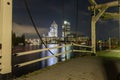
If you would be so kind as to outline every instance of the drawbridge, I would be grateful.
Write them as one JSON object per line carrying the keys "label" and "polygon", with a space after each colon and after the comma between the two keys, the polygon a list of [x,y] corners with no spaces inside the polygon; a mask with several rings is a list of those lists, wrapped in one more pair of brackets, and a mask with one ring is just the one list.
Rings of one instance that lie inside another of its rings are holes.
{"label": "drawbridge", "polygon": [[[107,9],[111,7],[120,6],[119,3],[120,2],[116,0],[114,1],[101,4],[96,4],[98,3],[94,0],[89,0],[89,1],[91,5],[91,6],[87,8],[92,11],[93,15],[92,13],[91,26],[91,37],[92,41],[91,44],[93,45],[89,46],[82,45],[71,43],[72,44],[67,44],[63,46],[59,46],[50,48],[47,48],[47,47],[43,49],[29,51],[18,53],[16,53],[12,54],[12,49],[11,45],[12,39],[11,40],[12,34],[12,0],[0,0],[0,46],[1,44],[0,49],[0,74],[4,76],[0,78],[1,80],[7,78],[8,78],[8,76],[12,73],[12,69],[14,69],[11,67],[22,67],[28,65],[44,60],[48,59],[52,57],[56,57],[64,54],[68,54],[72,52],[72,53],[75,52],[81,52],[94,53],[95,55],[96,51],[96,23],[99,19],[101,17],[106,18],[104,19],[118,18],[120,15],[119,13],[114,13],[106,12]],[[13,65],[12,62],[12,56],[16,56],[14,57],[20,56],[24,56],[28,55],[33,54],[44,51],[50,51],[52,49],[57,49],[60,48],[65,48],[65,51],[63,52],[61,52],[57,54],[52,54],[52,56],[49,56],[33,60],[26,62],[21,63]],[[71,47],[75,46],[80,47],[89,48],[89,50],[77,50],[73,48],[68,50],[67,49],[68,46],[72,46]]]}

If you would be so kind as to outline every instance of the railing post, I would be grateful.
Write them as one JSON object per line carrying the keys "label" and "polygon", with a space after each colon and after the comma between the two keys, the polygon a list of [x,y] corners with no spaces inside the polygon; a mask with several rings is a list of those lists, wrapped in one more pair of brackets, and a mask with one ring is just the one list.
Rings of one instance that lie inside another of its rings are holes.
{"label": "railing post", "polygon": [[0,0],[0,37],[1,51],[1,67],[0,76],[0,80],[10,80],[9,76],[11,73],[11,44],[12,40],[11,42],[12,27],[12,0]]}

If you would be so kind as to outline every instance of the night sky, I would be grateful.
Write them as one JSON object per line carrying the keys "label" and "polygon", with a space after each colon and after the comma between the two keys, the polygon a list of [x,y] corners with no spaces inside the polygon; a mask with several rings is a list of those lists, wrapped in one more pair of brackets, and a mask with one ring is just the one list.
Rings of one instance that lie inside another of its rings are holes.
{"label": "night sky", "polygon": [[[88,6],[90,6],[90,2],[89,4],[88,0],[78,0],[78,27],[76,27],[76,0],[64,0],[64,10],[63,7],[63,0],[28,0],[28,4],[33,18],[36,25],[38,29],[40,34],[47,34],[52,23],[55,20],[59,27],[59,36],[61,36],[61,27],[64,19],[70,22],[71,24],[71,32],[73,33],[78,32],[80,36],[81,35],[89,36],[90,38],[90,29],[91,15],[91,11],[88,10]],[[26,34],[28,38],[29,37],[33,38],[36,37],[36,34],[31,22],[30,18],[29,17],[23,0],[14,0],[13,3],[13,31],[17,33],[18,35],[21,34]],[[118,21],[117,19],[107,20],[106,21],[101,19],[97,22],[97,39],[106,39],[109,37],[118,37],[118,32],[119,26]],[[113,1],[115,0],[97,0],[97,3],[101,3]],[[118,7],[116,7],[114,8],[109,9],[107,10],[111,12],[118,11]]]}

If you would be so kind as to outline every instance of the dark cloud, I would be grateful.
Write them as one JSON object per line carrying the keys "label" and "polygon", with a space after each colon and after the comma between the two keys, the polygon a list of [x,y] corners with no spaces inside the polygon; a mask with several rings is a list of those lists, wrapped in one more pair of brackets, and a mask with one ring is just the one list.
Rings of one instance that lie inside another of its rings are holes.
{"label": "dark cloud", "polygon": [[[91,16],[91,11],[88,11],[88,6],[90,6],[90,2],[89,4],[88,0],[78,0],[78,29],[76,26],[76,7],[75,0],[64,0],[64,11],[63,8],[63,0],[28,0],[30,10],[35,23],[36,24],[38,28],[45,29],[49,29],[49,26],[50,28],[52,22],[55,20],[59,27],[59,30],[61,30],[61,28],[63,21],[63,17],[64,15],[64,19],[69,21],[71,24],[71,28],[72,32],[78,32],[88,36],[90,36]],[[25,8],[25,5],[23,0],[14,0],[13,7],[13,23],[14,23],[18,25],[22,25],[28,27],[33,27],[31,21]],[[97,24],[97,34],[98,38],[104,38],[108,36],[111,30],[118,30],[115,28],[118,28],[118,23],[117,23],[114,21],[104,21],[100,19]],[[97,3],[102,3],[111,1],[115,1],[113,0],[97,0]],[[118,8],[114,8],[110,10],[107,11],[114,11],[118,10]],[[114,23],[114,25],[112,24],[110,23]],[[113,27],[114,26],[116,27]],[[115,35],[116,37],[116,34]]]}

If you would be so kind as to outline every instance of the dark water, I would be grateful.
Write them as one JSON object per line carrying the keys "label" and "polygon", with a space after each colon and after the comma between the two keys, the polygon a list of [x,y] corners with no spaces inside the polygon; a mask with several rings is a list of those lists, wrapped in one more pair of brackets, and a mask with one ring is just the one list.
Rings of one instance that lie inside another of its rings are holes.
{"label": "dark water", "polygon": [[[37,59],[48,56],[49,56],[53,55],[48,51],[45,51],[41,52],[28,55],[18,57],[14,56],[12,56],[13,58],[12,57],[13,61],[12,59],[13,68],[12,70],[13,76],[17,77],[23,75],[34,71],[40,69],[45,68],[45,67],[53,65],[61,61],[65,61],[65,59],[69,59],[73,56],[72,53],[66,54],[66,55],[64,54],[58,57],[53,57],[39,62],[32,64],[22,67],[14,66],[14,65],[25,62]],[[30,46],[26,45],[28,46],[19,46],[13,49],[13,53],[27,51],[32,50],[45,48],[44,45],[36,46],[32,46],[28,45]],[[50,50],[53,54],[57,54],[61,52],[63,52],[66,50],[64,49],[69,50],[71,49],[71,47],[67,47],[67,48],[52,49]],[[56,46],[63,45],[65,44],[48,44],[48,46],[47,44],[48,48],[54,47]]]}

